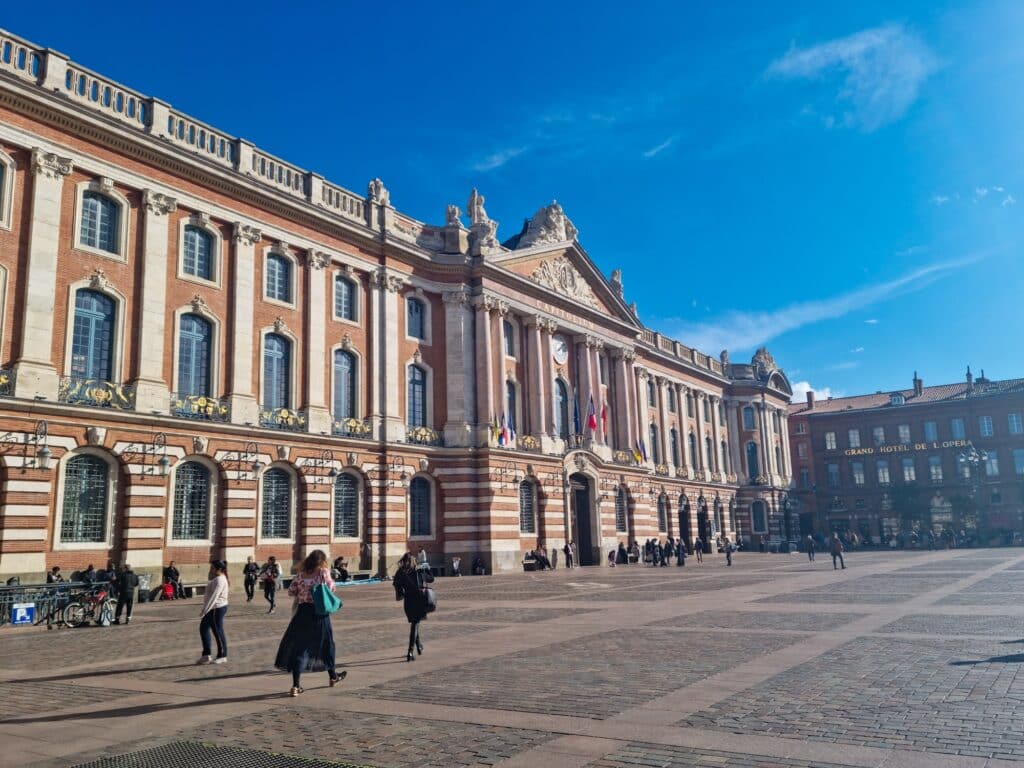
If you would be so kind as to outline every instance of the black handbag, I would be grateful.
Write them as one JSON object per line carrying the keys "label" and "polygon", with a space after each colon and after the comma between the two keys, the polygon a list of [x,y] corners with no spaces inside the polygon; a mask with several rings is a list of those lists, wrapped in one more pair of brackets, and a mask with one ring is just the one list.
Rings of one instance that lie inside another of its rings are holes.
{"label": "black handbag", "polygon": [[426,586],[423,591],[425,602],[425,609],[427,614],[433,613],[437,608],[437,598],[436,591]]}

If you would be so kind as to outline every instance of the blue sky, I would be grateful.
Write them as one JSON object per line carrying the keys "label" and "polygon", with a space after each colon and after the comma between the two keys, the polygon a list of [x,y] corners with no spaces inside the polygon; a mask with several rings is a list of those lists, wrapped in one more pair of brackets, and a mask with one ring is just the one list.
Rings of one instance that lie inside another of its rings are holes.
{"label": "blue sky", "polygon": [[449,201],[464,207],[471,186],[479,187],[504,239],[540,206],[557,198],[580,231],[580,241],[603,271],[622,267],[626,292],[647,324],[715,355],[725,346],[740,360],[765,342],[795,382],[837,395],[907,387],[916,368],[927,384],[961,380],[967,363],[995,378],[1024,377],[1020,356],[1024,187],[1024,45],[1024,4],[1012,2],[857,3],[636,3],[445,3],[309,3],[283,14],[277,3],[217,3],[174,10],[165,5],[109,2],[101,17],[69,4],[58,13],[28,4],[6,4],[0,26],[30,39],[359,192],[376,175],[386,180],[394,205],[420,219],[440,223]]}

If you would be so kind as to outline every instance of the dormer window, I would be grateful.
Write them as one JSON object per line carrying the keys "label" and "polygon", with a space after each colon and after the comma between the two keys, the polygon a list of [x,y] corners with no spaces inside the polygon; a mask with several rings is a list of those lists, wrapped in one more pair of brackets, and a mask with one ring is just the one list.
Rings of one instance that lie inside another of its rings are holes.
{"label": "dormer window", "polygon": [[904,396],[900,393],[892,393],[890,396],[890,405],[895,406],[901,406],[905,404],[905,400]]}

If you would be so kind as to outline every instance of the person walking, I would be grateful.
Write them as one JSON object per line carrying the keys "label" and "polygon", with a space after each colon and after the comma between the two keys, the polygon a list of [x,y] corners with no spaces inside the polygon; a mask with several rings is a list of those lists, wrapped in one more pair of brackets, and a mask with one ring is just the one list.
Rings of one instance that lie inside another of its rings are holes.
{"label": "person walking", "polygon": [[305,671],[313,672],[327,670],[329,678],[329,684],[332,688],[347,676],[347,671],[337,672],[335,666],[336,651],[330,614],[319,616],[313,603],[313,593],[316,586],[324,585],[333,592],[335,584],[331,577],[326,554],[317,548],[311,552],[302,563],[300,571],[292,581],[287,593],[294,598],[295,608],[293,616],[280,642],[275,661],[275,667],[292,675],[292,685],[290,696],[295,697],[302,693],[301,674]]}
{"label": "person walking", "polygon": [[[227,573],[227,565],[224,561],[216,560],[211,562],[208,582],[205,589],[205,598],[201,613],[201,619],[199,629],[202,646],[202,653],[196,664],[221,664],[227,662],[227,644],[224,629],[224,618],[228,608],[229,585]],[[211,633],[215,639],[217,647],[217,657],[211,660]]]}
{"label": "person walking", "polygon": [[815,543],[813,538],[810,534],[805,538],[805,543],[809,562],[814,562],[815,558]]}
{"label": "person walking", "polygon": [[249,603],[254,599],[255,586],[257,582],[260,569],[252,556],[249,556],[243,570],[244,587],[246,596],[246,602]]}
{"label": "person walking", "polygon": [[843,570],[845,568],[845,564],[843,558],[844,546],[837,533],[833,533],[830,546],[830,549],[833,562],[834,570],[837,569],[837,559]]}
{"label": "person walking", "polygon": [[723,544],[726,556],[727,566],[731,567],[732,563],[732,559],[734,550],[734,546],[728,537],[723,537]]}
{"label": "person walking", "polygon": [[276,556],[270,555],[266,563],[260,571],[265,599],[269,604],[268,614],[274,613],[276,606],[276,592],[278,588],[278,583],[281,577],[281,569],[276,560]]}
{"label": "person walking", "polygon": [[680,537],[677,542],[677,550],[676,554],[677,560],[677,567],[685,567],[686,549],[686,545],[684,540]]}
{"label": "person walking", "polygon": [[125,564],[117,577],[117,603],[114,624],[120,624],[122,613],[126,608],[126,615],[125,624],[130,623],[134,604],[135,592],[139,585],[139,579],[132,569],[130,564]]}
{"label": "person walking", "polygon": [[417,654],[422,655],[423,647],[419,632],[419,624],[428,615],[428,601],[425,584],[433,582],[434,578],[429,570],[415,567],[411,553],[407,552],[400,561],[398,571],[393,579],[396,601],[403,600],[403,608],[410,626],[409,641],[406,661],[411,662],[415,660],[413,653],[414,647]]}
{"label": "person walking", "polygon": [[666,567],[669,565],[668,560],[671,553],[671,542],[669,541],[659,545],[660,567]]}
{"label": "person walking", "polygon": [[703,549],[704,545],[702,539],[698,536],[694,542],[694,551],[696,559],[698,563],[703,563]]}
{"label": "person walking", "polygon": [[570,569],[574,567],[574,560],[573,543],[568,540],[564,546],[563,550],[566,560],[566,567]]}

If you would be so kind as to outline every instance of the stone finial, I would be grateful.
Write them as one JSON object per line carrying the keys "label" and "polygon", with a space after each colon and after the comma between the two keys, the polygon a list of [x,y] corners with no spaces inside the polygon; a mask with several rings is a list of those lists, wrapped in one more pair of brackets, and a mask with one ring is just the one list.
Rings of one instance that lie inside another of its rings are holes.
{"label": "stone finial", "polygon": [[610,281],[613,289],[620,298],[622,298],[624,294],[624,290],[622,280],[622,269],[612,269]]}
{"label": "stone finial", "polygon": [[446,209],[446,226],[460,228],[462,227],[461,216],[461,212],[458,206],[453,204],[449,204]]}
{"label": "stone finial", "polygon": [[723,366],[724,367],[729,365],[729,353],[727,349],[723,349],[720,354],[720,361]]}
{"label": "stone finial", "polygon": [[385,206],[390,206],[389,192],[380,178],[375,178],[369,182],[368,187],[367,196],[370,201]]}

